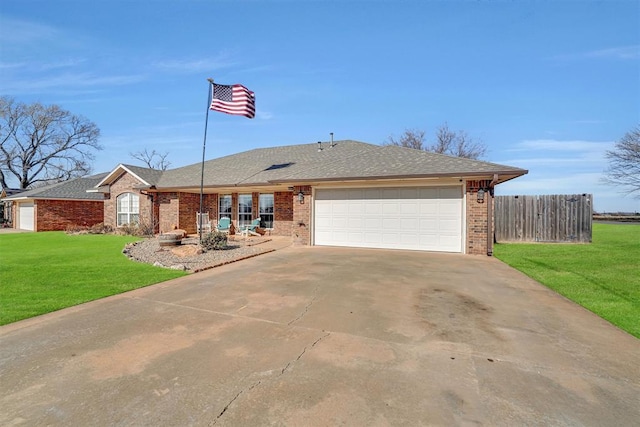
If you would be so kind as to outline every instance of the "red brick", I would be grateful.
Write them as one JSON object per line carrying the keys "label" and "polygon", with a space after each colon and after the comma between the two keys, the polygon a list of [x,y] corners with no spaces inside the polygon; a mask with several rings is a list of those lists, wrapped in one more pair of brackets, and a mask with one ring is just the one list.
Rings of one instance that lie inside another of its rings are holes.
{"label": "red brick", "polygon": [[36,231],[56,231],[65,230],[70,227],[78,226],[82,227],[91,226],[103,222],[104,214],[104,203],[101,201],[82,201],[60,200],[36,200],[34,208],[35,222],[34,226]]}

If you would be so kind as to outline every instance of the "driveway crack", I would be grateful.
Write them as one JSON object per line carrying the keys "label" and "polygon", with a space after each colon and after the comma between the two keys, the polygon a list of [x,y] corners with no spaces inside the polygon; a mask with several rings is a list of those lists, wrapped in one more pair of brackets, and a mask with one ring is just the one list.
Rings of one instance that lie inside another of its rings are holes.
{"label": "driveway crack", "polygon": [[245,392],[249,392],[250,391],[262,383],[259,381],[251,385],[246,389],[240,390],[227,404],[218,415],[216,418],[210,425],[216,425],[218,420],[220,419],[229,408],[240,396],[242,394]]}
{"label": "driveway crack", "polygon": [[330,335],[330,332],[326,332],[325,335],[322,336],[315,341],[309,346],[305,346],[300,354],[293,360],[287,363],[285,367],[281,369],[281,374],[279,375],[282,375],[288,370],[290,366],[300,360],[303,356],[307,350],[312,348],[322,340]]}
{"label": "driveway crack", "polygon": [[314,290],[314,295],[310,302],[307,304],[301,314],[289,322],[288,321],[287,325],[291,325],[306,315],[310,308],[314,303],[318,296],[317,293],[319,286],[320,285],[317,285]]}

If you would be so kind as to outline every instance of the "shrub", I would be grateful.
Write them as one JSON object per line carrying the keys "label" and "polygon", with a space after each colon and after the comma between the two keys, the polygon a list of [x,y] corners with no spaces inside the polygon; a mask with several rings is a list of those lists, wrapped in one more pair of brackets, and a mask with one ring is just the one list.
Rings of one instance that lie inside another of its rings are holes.
{"label": "shrub", "polygon": [[222,250],[228,248],[228,237],[226,233],[218,232],[212,232],[207,234],[202,237],[201,245],[204,251],[213,250]]}
{"label": "shrub", "polygon": [[88,229],[88,233],[91,234],[109,234],[113,232],[113,228],[110,226],[103,223],[99,223],[92,226]]}
{"label": "shrub", "polygon": [[88,227],[75,224],[71,224],[73,225],[68,225],[65,230],[66,235],[67,234],[86,234],[88,231]]}
{"label": "shrub", "polygon": [[118,229],[119,234],[136,236],[141,237],[150,237],[154,235],[154,224],[144,221],[140,221],[140,223],[135,223],[122,225]]}

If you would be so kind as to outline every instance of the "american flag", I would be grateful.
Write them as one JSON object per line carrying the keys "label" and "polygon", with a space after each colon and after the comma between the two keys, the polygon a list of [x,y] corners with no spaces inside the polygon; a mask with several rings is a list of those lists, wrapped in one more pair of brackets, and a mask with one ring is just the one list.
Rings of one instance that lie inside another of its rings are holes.
{"label": "american flag", "polygon": [[209,109],[233,115],[241,115],[250,118],[255,118],[255,94],[241,84],[227,85],[221,85],[212,83],[212,101]]}

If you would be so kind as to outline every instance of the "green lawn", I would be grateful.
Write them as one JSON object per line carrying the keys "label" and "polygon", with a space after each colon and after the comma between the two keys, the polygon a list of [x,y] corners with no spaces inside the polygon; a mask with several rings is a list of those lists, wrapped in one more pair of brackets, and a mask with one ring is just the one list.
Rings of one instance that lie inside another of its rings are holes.
{"label": "green lawn", "polygon": [[182,276],[187,273],[130,261],[121,251],[127,243],[138,239],[130,236],[100,235],[68,235],[62,232],[33,233],[5,234],[0,235],[0,324],[5,324],[119,293]]}
{"label": "green lawn", "polygon": [[521,271],[539,282],[581,305],[640,339],[640,224],[627,225],[593,224],[593,244],[496,244],[494,250],[495,256],[504,262]]}

